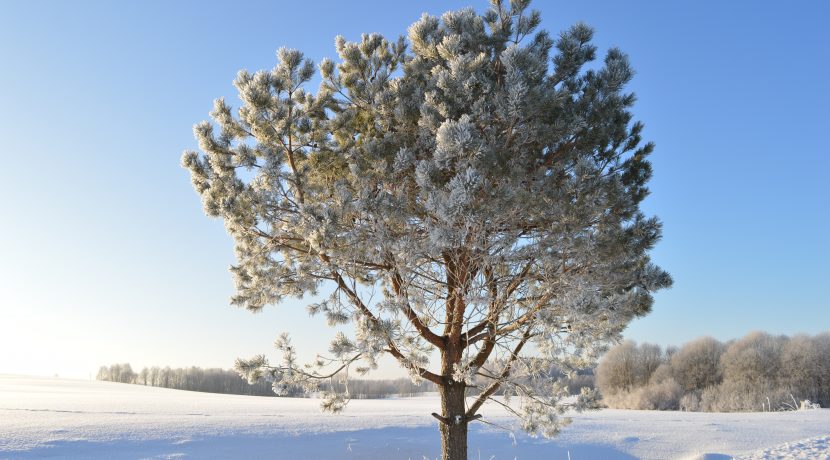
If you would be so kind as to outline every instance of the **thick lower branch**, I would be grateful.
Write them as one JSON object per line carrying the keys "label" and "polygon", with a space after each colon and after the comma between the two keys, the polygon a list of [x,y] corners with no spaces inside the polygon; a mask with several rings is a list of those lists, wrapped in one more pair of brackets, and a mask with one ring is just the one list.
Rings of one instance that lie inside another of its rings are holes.
{"label": "thick lower branch", "polygon": [[440,386],[444,386],[446,383],[442,377],[419,366],[413,366],[400,351],[395,345],[390,342],[387,344],[391,347],[385,350],[385,351],[389,353],[399,361],[404,367],[411,367],[415,369],[421,377]]}
{"label": "thick lower branch", "polygon": [[[422,337],[430,343],[440,348],[446,346],[445,338],[436,334],[419,319],[416,313],[407,302],[404,309],[405,314],[410,321]],[[403,288],[403,281],[397,269],[393,269],[392,280],[392,284],[394,292],[399,298],[404,299],[406,298]]]}

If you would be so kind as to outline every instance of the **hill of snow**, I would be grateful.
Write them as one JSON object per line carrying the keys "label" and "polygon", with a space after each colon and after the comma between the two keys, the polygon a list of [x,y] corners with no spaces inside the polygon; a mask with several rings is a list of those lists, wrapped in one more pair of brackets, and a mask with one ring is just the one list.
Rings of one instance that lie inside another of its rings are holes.
{"label": "hill of snow", "polygon": [[[439,407],[437,396],[382,400],[355,400],[339,415],[321,414],[316,400],[209,394],[114,383],[0,375],[0,459],[56,457],[63,458],[203,458],[429,459],[439,457],[440,449],[436,421],[429,415]],[[790,458],[830,459],[830,409],[819,409],[799,412],[726,414],[608,410],[575,415],[574,422],[555,440],[533,439],[515,431],[515,440],[508,432],[478,422],[471,427],[470,456],[476,459],[661,459]],[[483,410],[485,421],[510,428],[514,421],[498,406]]]}

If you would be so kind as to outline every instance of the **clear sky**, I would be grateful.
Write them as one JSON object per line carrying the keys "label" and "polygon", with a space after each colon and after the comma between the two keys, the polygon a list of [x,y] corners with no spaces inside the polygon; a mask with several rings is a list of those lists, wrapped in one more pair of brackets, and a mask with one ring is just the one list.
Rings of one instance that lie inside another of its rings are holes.
{"label": "clear sky", "polygon": [[[269,351],[278,332],[289,330],[305,355],[324,350],[332,333],[319,318],[309,319],[301,302],[289,302],[256,315],[227,305],[233,286],[227,268],[233,261],[232,244],[221,222],[205,218],[186,171],[178,167],[182,150],[197,148],[190,127],[206,118],[216,96],[236,100],[231,82],[239,69],[271,69],[279,46],[299,48],[316,61],[334,53],[334,36],[341,34],[354,41],[364,31],[397,37],[425,11],[435,14],[469,5],[482,10],[486,1],[408,2],[369,1],[353,2],[53,2],[17,0],[0,4],[0,325],[0,372],[87,377],[103,364],[128,361],[136,368],[152,365],[230,367],[235,357]],[[830,286],[830,191],[828,187],[830,108],[830,3],[824,1],[560,2],[535,1],[545,28],[555,34],[581,19],[594,27],[600,51],[616,45],[629,54],[637,74],[630,88],[638,94],[635,116],[646,123],[645,137],[656,142],[652,191],[643,208],[664,221],[664,238],[652,256],[675,277],[675,288],[658,294],[653,314],[632,324],[625,335],[635,340],[678,345],[703,334],[726,340],[759,329],[781,334],[814,333],[830,329],[828,290]]]}

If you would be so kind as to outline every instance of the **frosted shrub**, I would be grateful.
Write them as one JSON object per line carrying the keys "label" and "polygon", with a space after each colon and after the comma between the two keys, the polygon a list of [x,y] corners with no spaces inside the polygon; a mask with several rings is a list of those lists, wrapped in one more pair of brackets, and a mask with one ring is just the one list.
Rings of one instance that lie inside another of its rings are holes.
{"label": "frosted shrub", "polygon": [[818,371],[819,375],[823,376],[818,384],[819,390],[819,397],[814,402],[819,404],[823,407],[830,407],[830,333],[826,332],[813,338],[817,345],[818,352],[823,359],[820,362]]}
{"label": "frosted shrub", "polygon": [[633,341],[625,341],[610,350],[601,360],[596,371],[596,385],[605,394],[616,393],[642,386],[648,383],[653,373],[664,361],[663,354],[659,346],[651,344],[643,344],[639,346]]}
{"label": "frosted shrub", "polygon": [[821,407],[819,404],[813,403],[809,400],[802,400],[799,407],[799,410],[806,410],[817,409]]}
{"label": "frosted shrub", "polygon": [[819,337],[815,339],[803,335],[794,337],[784,345],[781,356],[781,382],[796,398],[807,399],[814,401],[821,401],[827,404],[830,397],[826,391],[822,391],[822,385],[827,385],[827,381],[830,377],[830,348],[825,345]]}
{"label": "frosted shrub", "polygon": [[680,405],[680,400],[683,395],[683,389],[674,379],[670,378],[659,383],[652,383],[646,386],[641,397],[641,408],[651,410],[678,410]]}
{"label": "frosted shrub", "polygon": [[652,410],[678,410],[680,403],[680,399],[683,395],[682,389],[672,378],[658,383],[650,383],[645,386],[639,387],[629,391],[623,390],[616,392],[603,395],[603,402],[609,407],[621,409]]}
{"label": "frosted shrub", "polygon": [[720,342],[710,337],[702,337],[685,345],[671,357],[671,366],[675,379],[685,391],[700,390],[721,383],[722,375],[720,367],[720,359],[725,347]]}
{"label": "frosted shrub", "polygon": [[683,395],[683,389],[673,377],[671,366],[667,363],[663,363],[653,372],[648,384],[643,389],[641,393],[639,405],[641,409],[654,410],[675,410],[679,409],[679,403],[680,399]]}
{"label": "frosted shrub", "polygon": [[635,369],[635,362],[636,344],[631,341],[625,341],[607,352],[605,356],[601,359],[596,370],[596,382],[597,386],[602,392],[606,396],[606,400],[613,393],[629,389],[636,385]]}
{"label": "frosted shrub", "polygon": [[650,385],[659,383],[663,382],[667,380],[672,380],[676,382],[676,379],[674,379],[673,372],[672,368],[669,362],[661,363],[650,375],[649,380]]}
{"label": "frosted shrub", "polygon": [[679,406],[679,400],[683,394],[682,387],[673,379],[671,367],[667,364],[665,356],[660,347],[652,344],[643,344],[639,346],[633,342],[628,341],[622,343],[607,353],[600,362],[596,372],[597,387],[603,392],[605,405],[615,408],[653,410],[676,410]]}
{"label": "frosted shrub", "polygon": [[645,343],[640,345],[637,355],[637,370],[638,380],[642,382],[647,382],[650,380],[657,369],[667,361],[665,355],[659,345]]}
{"label": "frosted shrub", "polygon": [[679,404],[679,409],[683,411],[700,411],[701,407],[700,394],[694,392],[684,394],[680,399]]}
{"label": "frosted shrub", "polygon": [[701,398],[701,410],[709,412],[739,412],[762,411],[773,411],[782,410],[791,404],[791,397],[786,390],[768,385],[747,385],[741,382],[731,381],[725,381],[720,385],[708,388],[703,391]]}
{"label": "frosted shrub", "polygon": [[771,385],[778,385],[777,381],[780,374],[781,354],[787,339],[783,337],[775,337],[769,334],[761,332],[753,332],[738,341],[731,343],[723,354],[720,361],[724,380],[748,387],[762,388]]}
{"label": "frosted shrub", "polygon": [[724,344],[710,337],[703,337],[688,343],[679,349],[668,348],[663,353],[658,346],[627,341],[610,350],[601,360],[596,372],[596,382],[606,405],[613,408],[728,412],[745,411],[796,410],[805,405],[799,401],[807,399],[825,407],[830,404],[830,334],[826,333],[815,337],[797,336],[792,339],[760,332],[753,332],[739,340]]}

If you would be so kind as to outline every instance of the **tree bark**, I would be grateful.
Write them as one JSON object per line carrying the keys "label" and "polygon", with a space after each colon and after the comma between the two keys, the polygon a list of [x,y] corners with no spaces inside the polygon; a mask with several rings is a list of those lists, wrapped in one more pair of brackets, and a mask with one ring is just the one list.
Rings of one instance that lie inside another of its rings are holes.
{"label": "tree bark", "polygon": [[465,383],[451,381],[446,385],[440,387],[443,420],[439,424],[442,446],[442,460],[468,460],[467,453],[467,444],[468,422],[465,416]]}

